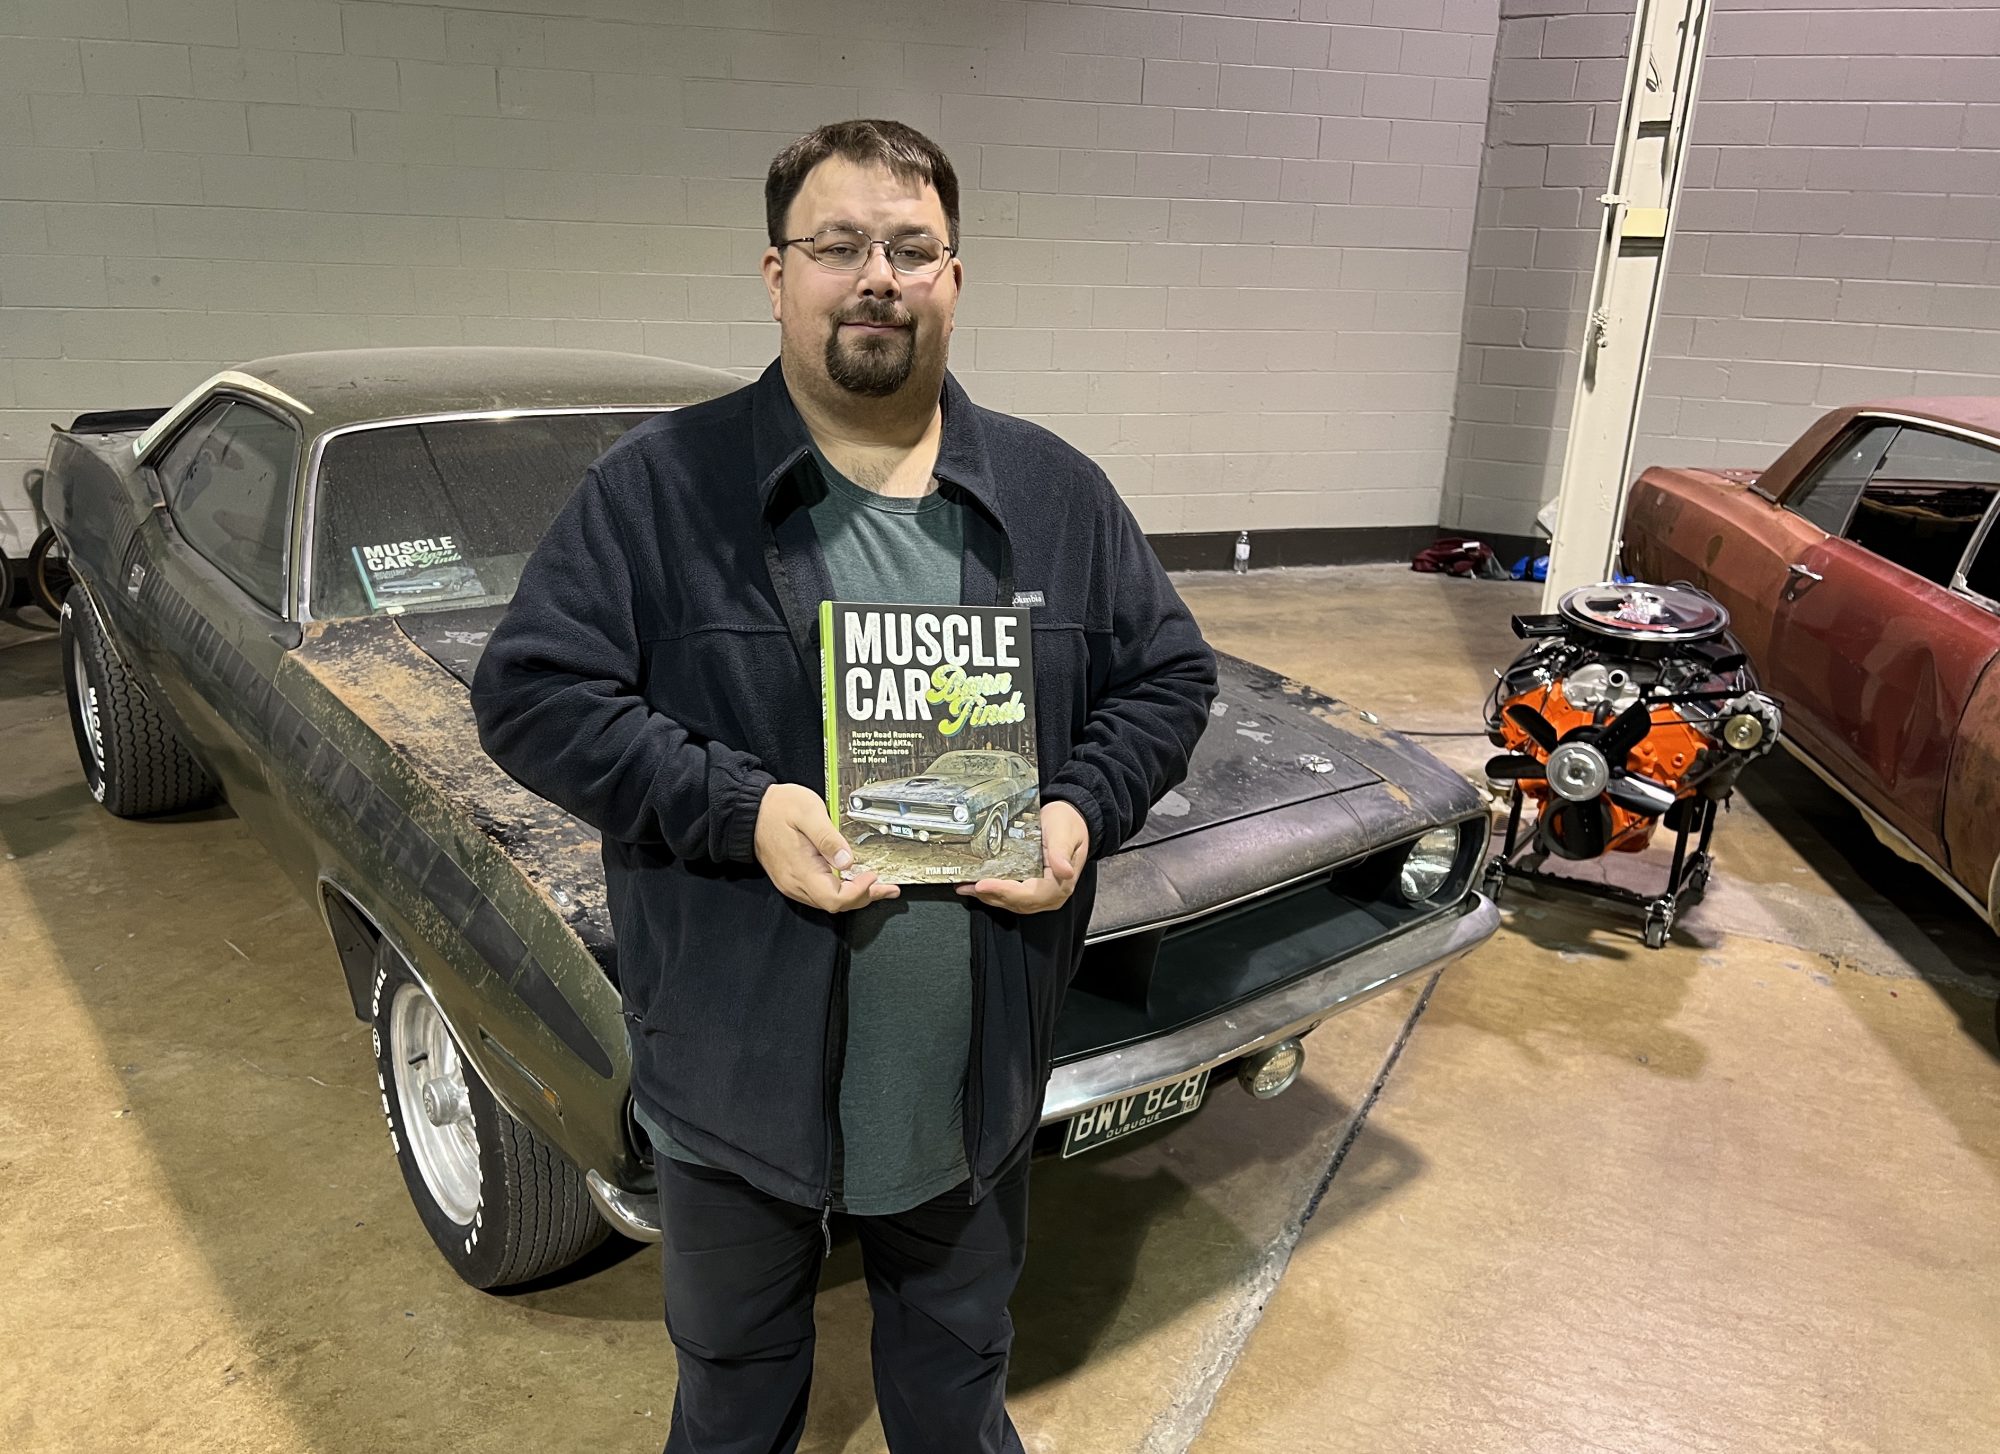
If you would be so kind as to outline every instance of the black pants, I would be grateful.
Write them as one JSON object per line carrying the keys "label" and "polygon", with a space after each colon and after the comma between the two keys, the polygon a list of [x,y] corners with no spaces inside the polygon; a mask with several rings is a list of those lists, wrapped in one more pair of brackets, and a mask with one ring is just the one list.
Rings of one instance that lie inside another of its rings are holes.
{"label": "black pants", "polygon": [[[813,1304],[826,1251],[819,1212],[770,1197],[731,1173],[658,1157],[666,1321],[680,1375],[665,1454],[792,1454],[804,1431],[814,1348]],[[1023,1446],[1004,1408],[1004,1388],[1013,1327],[1006,1307],[1024,1263],[1029,1163],[1025,1157],[977,1205],[967,1205],[963,1186],[902,1214],[854,1218],[873,1312],[872,1362],[879,1413],[892,1454],[1021,1454]]]}

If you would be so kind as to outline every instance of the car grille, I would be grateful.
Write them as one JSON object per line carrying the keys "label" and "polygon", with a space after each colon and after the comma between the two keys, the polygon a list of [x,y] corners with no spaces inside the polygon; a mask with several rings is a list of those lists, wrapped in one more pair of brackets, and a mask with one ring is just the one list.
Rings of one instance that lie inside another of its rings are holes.
{"label": "car grille", "polygon": [[1430,902],[1415,906],[1402,901],[1394,888],[1409,841],[1270,893],[1162,928],[1130,934],[1087,946],[1057,1025],[1055,1061],[1059,1064],[1169,1033],[1244,1003],[1452,908],[1469,888],[1485,840],[1483,818],[1463,827],[1458,861],[1445,889]]}

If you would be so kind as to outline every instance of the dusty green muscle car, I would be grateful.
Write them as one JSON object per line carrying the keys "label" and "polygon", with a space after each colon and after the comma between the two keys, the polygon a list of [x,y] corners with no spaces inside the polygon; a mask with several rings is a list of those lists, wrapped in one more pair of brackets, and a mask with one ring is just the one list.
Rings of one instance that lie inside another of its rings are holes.
{"label": "dusty green muscle car", "polygon": [[998,857],[1010,822],[1037,801],[1038,786],[1033,767],[1016,753],[995,751],[954,751],[939,755],[918,775],[865,782],[854,792],[843,816],[850,842],[858,842],[873,834],[941,841],[976,841],[982,858]]}
{"label": "dusty green muscle car", "polygon": [[[119,816],[168,815],[223,796],[322,913],[354,1012],[370,1023],[390,1138],[418,1215],[455,1270],[478,1288],[524,1282],[567,1266],[613,1230],[647,1241],[659,1235],[649,1144],[630,1114],[628,1041],[596,832],[513,782],[480,750],[467,693],[473,669],[530,552],[591,461],[646,417],[739,387],[731,374],[640,357],[558,350],[432,349],[335,352],[267,359],[219,374],[172,408],[86,414],[53,436],[43,501],[76,577],[61,616],[66,675],[80,761],[93,794]],[[1471,886],[1487,823],[1472,787],[1415,746],[1331,698],[1225,656],[1215,719],[1182,786],[1157,804],[1146,829],[1103,865],[1087,951],[1065,1003],[1043,1117],[1047,1149],[1073,1154],[1195,1109],[1218,1068],[1259,1096],[1279,1093],[1298,1074],[1302,1036],[1331,1014],[1473,947],[1494,931],[1496,912]]]}

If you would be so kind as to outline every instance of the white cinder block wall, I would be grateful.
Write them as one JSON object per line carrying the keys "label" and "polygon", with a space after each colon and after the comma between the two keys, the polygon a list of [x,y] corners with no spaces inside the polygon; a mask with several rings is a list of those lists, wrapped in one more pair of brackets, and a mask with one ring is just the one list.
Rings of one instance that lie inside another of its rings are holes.
{"label": "white cinder block wall", "polygon": [[[1637,461],[1762,467],[1817,414],[1837,404],[1899,394],[2000,393],[2000,6],[1989,0],[1913,5],[1823,0],[1718,0],[1649,383]],[[1505,0],[1442,520],[1474,530],[1525,533],[1560,475],[1577,353],[1628,40],[1631,0]]]}
{"label": "white cinder block wall", "polygon": [[0,546],[18,552],[31,534],[21,475],[43,458],[48,425],[84,408],[166,404],[221,364],[294,349],[461,341],[613,347],[754,371],[776,352],[755,262],[763,245],[761,180],[771,154],[806,127],[837,117],[887,114],[943,142],[961,172],[968,285],[953,360],[977,399],[1038,418],[1102,461],[1151,532],[1428,524],[1438,517],[1498,0],[1153,0],[1152,7],[989,0],[911,6],[852,0],[0,0]]}

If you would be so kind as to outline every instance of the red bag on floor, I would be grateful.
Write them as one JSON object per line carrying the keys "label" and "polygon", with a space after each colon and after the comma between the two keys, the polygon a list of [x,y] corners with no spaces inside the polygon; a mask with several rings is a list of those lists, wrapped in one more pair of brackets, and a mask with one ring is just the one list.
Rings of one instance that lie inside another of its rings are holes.
{"label": "red bag on floor", "polygon": [[[1412,569],[1419,572],[1452,574],[1458,576],[1484,575],[1499,570],[1494,550],[1479,539],[1453,535],[1439,537],[1432,545],[1418,552],[1412,563]],[[1487,561],[1495,561],[1494,567],[1481,568]]]}

